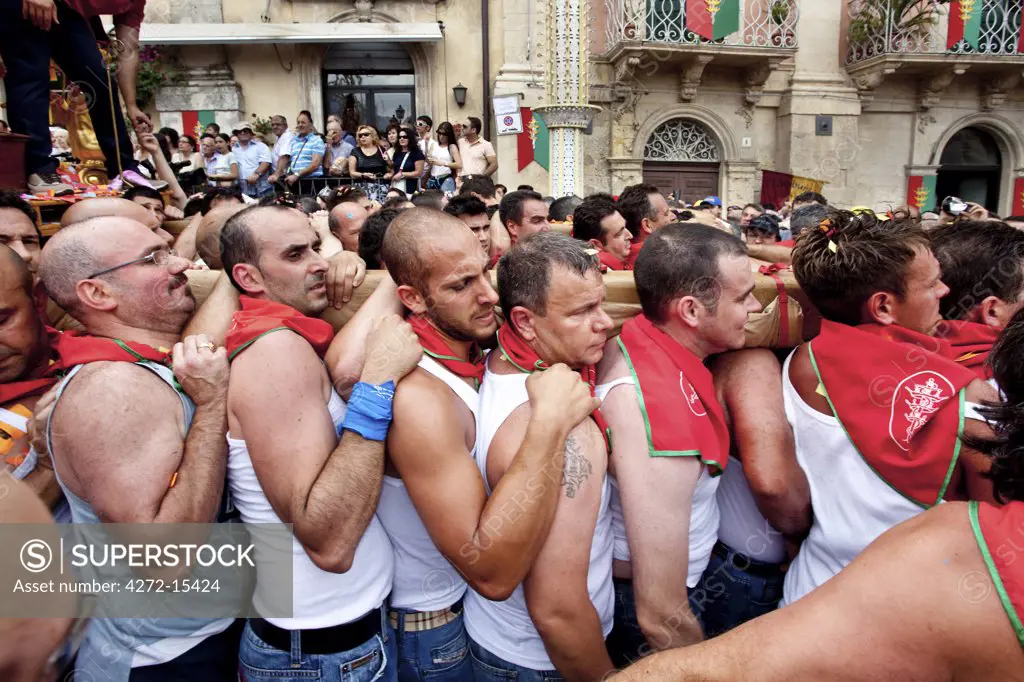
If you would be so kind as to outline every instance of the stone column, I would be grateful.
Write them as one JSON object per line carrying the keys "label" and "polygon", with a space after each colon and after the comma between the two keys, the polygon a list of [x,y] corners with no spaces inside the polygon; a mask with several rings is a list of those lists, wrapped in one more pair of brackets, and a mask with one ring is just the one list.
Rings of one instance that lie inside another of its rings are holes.
{"label": "stone column", "polygon": [[542,117],[550,132],[550,195],[555,198],[575,194],[581,197],[584,193],[583,170],[583,132],[588,126],[599,108],[588,104],[589,94],[586,71],[588,62],[588,37],[585,22],[588,15],[587,0],[547,0],[549,22],[548,43],[548,58],[547,105],[537,109],[537,113]]}

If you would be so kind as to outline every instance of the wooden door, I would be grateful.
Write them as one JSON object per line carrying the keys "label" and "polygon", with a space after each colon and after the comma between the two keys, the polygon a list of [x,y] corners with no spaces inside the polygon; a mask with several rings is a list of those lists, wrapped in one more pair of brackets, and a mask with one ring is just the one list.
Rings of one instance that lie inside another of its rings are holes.
{"label": "wooden door", "polygon": [[692,203],[707,196],[719,194],[719,163],[681,163],[645,162],[643,169],[644,182],[655,185],[666,196],[672,194],[676,199]]}

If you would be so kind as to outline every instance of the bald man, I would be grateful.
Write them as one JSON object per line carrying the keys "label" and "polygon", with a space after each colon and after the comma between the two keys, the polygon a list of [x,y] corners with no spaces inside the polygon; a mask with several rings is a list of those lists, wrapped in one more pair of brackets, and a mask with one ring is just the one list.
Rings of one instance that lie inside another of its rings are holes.
{"label": "bald man", "polygon": [[[81,322],[92,337],[109,340],[109,360],[75,366],[63,377],[46,432],[55,471],[76,523],[209,523],[217,519],[225,480],[227,361],[224,349],[216,349],[201,335],[181,339],[181,332],[195,305],[184,274],[190,263],[169,251],[166,241],[142,224],[128,218],[105,216],[70,225],[53,236],[43,250],[40,277],[49,296]],[[77,659],[77,669],[85,678],[118,682],[141,679],[235,680],[240,627],[232,619],[100,619],[93,621]],[[173,372],[167,354],[173,348]]]}
{"label": "bald man", "polygon": [[[425,351],[417,367],[395,390],[394,419],[388,436],[386,473],[377,512],[395,547],[395,581],[390,600],[390,617],[398,635],[400,679],[472,680],[461,601],[468,584],[490,599],[506,599],[524,578],[542,546],[557,507],[565,441],[569,433],[594,408],[587,386],[563,364],[529,378],[528,389],[534,411],[508,475],[490,492],[475,461],[477,392],[485,361],[479,344],[491,338],[498,326],[494,308],[498,298],[487,274],[488,258],[472,230],[460,220],[434,209],[411,208],[395,219],[384,238],[382,259],[397,285],[397,294]],[[516,505],[516,523],[505,524],[507,509]],[[442,659],[430,653],[441,650],[459,653]]]}
{"label": "bald man", "polygon": [[199,257],[211,270],[223,270],[220,254],[220,235],[224,225],[230,217],[244,208],[244,204],[230,204],[216,207],[201,218],[196,238],[196,244]]}
{"label": "bald man", "polygon": [[85,200],[74,204],[66,210],[61,219],[61,228],[92,218],[111,216],[126,218],[142,223],[169,246],[174,243],[174,237],[162,227],[156,216],[141,205],[123,198],[109,197],[99,197]]}
{"label": "bald man", "polygon": [[357,203],[347,201],[338,204],[329,212],[328,225],[331,233],[341,242],[343,250],[358,253],[359,234],[368,215],[367,210]]}
{"label": "bald man", "polygon": [[[66,658],[62,654],[75,622],[72,618],[24,618],[0,618],[0,678],[6,682],[35,682],[60,678]],[[0,471],[0,524],[33,524],[34,533],[53,547],[60,541],[56,525],[44,530],[44,525],[52,525],[53,520],[48,510],[28,486]],[[77,596],[69,594],[5,594],[5,606],[12,611],[35,613],[61,611],[74,614]],[[18,552],[9,551],[0,553],[0,571],[4,575],[17,575],[25,572],[20,563]],[[59,580],[57,564],[55,563],[42,573],[32,574],[32,581]]]}

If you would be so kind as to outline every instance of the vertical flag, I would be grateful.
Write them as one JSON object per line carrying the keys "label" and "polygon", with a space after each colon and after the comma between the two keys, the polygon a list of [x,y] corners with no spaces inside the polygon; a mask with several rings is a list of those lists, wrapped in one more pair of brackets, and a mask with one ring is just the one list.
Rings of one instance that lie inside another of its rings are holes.
{"label": "vertical flag", "polygon": [[686,28],[707,40],[719,40],[739,30],[740,14],[740,0],[690,0],[686,4]]}
{"label": "vertical flag", "polygon": [[907,202],[908,206],[919,208],[922,212],[936,208],[936,186],[937,176],[929,176],[913,175],[908,177],[907,196]]}
{"label": "vertical flag", "polygon": [[792,189],[794,177],[793,175],[774,171],[764,170],[762,173],[762,185],[760,195],[760,203],[766,206],[770,205],[777,209],[781,208],[790,197]]}
{"label": "vertical flag", "polygon": [[182,117],[183,133],[194,136],[198,139],[207,125],[217,122],[214,110],[207,110],[197,111],[193,110],[191,111],[182,111]]}
{"label": "vertical flag", "polygon": [[1011,212],[1012,216],[1024,216],[1024,177],[1017,177],[1014,185],[1013,208]]}
{"label": "vertical flag", "polygon": [[952,49],[963,40],[974,49],[978,49],[981,29],[982,0],[953,0],[950,4],[947,38],[947,49]]}
{"label": "vertical flag", "polygon": [[548,170],[550,150],[549,145],[549,132],[541,116],[534,116],[530,107],[520,107],[523,124],[523,132],[517,135],[518,170],[521,171],[532,162],[536,161],[543,169]]}

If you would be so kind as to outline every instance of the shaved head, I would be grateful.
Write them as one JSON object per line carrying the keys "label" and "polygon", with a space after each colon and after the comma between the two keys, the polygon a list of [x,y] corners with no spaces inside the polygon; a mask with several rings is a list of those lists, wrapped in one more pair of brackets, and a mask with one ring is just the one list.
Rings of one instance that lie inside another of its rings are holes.
{"label": "shaved head", "polygon": [[392,222],[385,236],[381,250],[381,259],[398,285],[409,285],[426,294],[426,284],[435,266],[450,267],[455,264],[448,258],[437,258],[442,255],[447,255],[448,247],[462,246],[464,240],[472,240],[479,248],[479,243],[471,230],[460,220],[439,210],[423,207],[416,207],[405,211]]}
{"label": "shaved head", "polygon": [[242,204],[229,204],[218,206],[202,217],[197,233],[196,240],[197,251],[205,264],[214,271],[223,269],[220,248],[220,236],[225,223],[234,215],[246,207]]}
{"label": "shaved head", "polygon": [[328,218],[328,227],[331,232],[342,244],[344,250],[358,253],[359,235],[368,216],[367,210],[357,203],[346,201],[335,206],[330,212]]}
{"label": "shaved head", "polygon": [[131,219],[139,222],[146,226],[169,245],[175,240],[171,234],[162,229],[160,222],[143,206],[127,199],[111,197],[101,197],[82,201],[72,205],[61,217],[61,228],[93,218],[106,217],[118,217]]}

